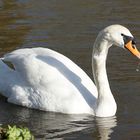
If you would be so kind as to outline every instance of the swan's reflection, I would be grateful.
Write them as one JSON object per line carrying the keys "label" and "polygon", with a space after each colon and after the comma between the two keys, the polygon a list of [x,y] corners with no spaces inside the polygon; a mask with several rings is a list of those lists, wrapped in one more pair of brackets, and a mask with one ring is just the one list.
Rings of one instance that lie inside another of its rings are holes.
{"label": "swan's reflection", "polygon": [[33,110],[21,107],[1,101],[0,112],[0,123],[3,124],[15,124],[24,126],[29,127],[29,128],[33,133],[37,139],[53,139],[62,138],[74,137],[71,139],[83,138],[83,137],[87,139],[99,139],[99,136],[101,140],[107,140],[109,139],[114,127],[118,124],[117,123],[116,117],[106,118],[99,118],[87,115],[66,115],[62,114],[45,112],[36,110]]}
{"label": "swan's reflection", "polygon": [[25,108],[18,106],[12,104],[6,103],[2,101],[1,103],[0,110],[0,123],[3,124],[13,124],[25,126],[29,128],[33,133],[35,136],[35,138],[46,139],[64,138],[64,134],[67,138],[67,134],[71,134],[75,132],[81,132],[84,130],[93,126],[93,120],[94,120],[93,116],[81,115],[67,115],[55,113],[45,112],[37,110],[33,110]]}
{"label": "swan's reflection", "polygon": [[96,118],[95,121],[96,119],[96,124],[99,134],[100,140],[109,140],[110,138],[111,133],[113,133],[113,129],[116,125],[117,127],[117,120],[115,115],[114,117],[102,118]]}
{"label": "swan's reflection", "polygon": [[[78,137],[81,138],[81,137],[85,137],[88,139],[92,139],[97,138],[101,140],[109,140],[112,133],[113,133],[113,129],[116,125],[117,127],[117,121],[116,117],[103,118],[99,118],[91,116],[85,115],[67,115],[55,113],[50,113],[35,111],[31,111],[33,112],[27,113],[26,118],[28,115],[28,120],[26,120],[28,123],[29,127],[33,127],[31,129],[35,132],[37,137],[42,135],[43,139],[45,137],[46,139],[63,138],[68,136],[72,136],[74,140],[75,139]],[[93,132],[97,132],[97,131],[99,132],[94,135]],[[21,113],[20,116],[23,116]],[[24,113],[25,115],[25,110]]]}

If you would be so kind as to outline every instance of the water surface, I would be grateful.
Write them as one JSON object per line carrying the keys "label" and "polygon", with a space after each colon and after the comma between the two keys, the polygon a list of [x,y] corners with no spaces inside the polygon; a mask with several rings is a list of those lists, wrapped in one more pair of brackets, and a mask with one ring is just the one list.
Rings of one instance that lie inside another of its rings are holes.
{"label": "water surface", "polygon": [[[15,49],[29,47],[45,47],[53,49],[67,56],[85,70],[92,79],[91,62],[91,55],[93,43],[99,31],[109,24],[121,24],[129,28],[136,38],[137,42],[137,46],[140,50],[140,8],[139,9],[140,1],[138,0],[132,1],[126,0],[110,1],[100,0],[102,1],[93,0],[78,0],[74,1],[70,0],[58,0],[60,1],[53,0],[49,1],[39,0],[41,1],[33,0],[0,0],[0,56],[1,56]],[[38,140],[49,139],[83,140],[87,139],[92,140],[99,140],[97,139],[105,140],[110,139],[114,140],[135,139],[140,139],[140,114],[139,110],[140,102],[140,72],[136,70],[139,62],[137,59],[128,52],[120,48],[112,47],[109,52],[107,67],[110,85],[118,106],[116,117],[106,118],[97,118],[92,116],[82,115],[67,115],[33,110],[7,103],[5,99],[0,98],[0,124],[18,124],[29,127],[30,129]]]}

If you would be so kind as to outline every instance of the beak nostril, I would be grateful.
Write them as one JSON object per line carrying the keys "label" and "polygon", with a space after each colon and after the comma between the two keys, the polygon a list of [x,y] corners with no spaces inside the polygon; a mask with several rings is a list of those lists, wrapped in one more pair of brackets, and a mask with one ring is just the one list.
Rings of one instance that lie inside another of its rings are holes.
{"label": "beak nostril", "polygon": [[133,43],[132,45],[133,49],[136,49],[136,47]]}

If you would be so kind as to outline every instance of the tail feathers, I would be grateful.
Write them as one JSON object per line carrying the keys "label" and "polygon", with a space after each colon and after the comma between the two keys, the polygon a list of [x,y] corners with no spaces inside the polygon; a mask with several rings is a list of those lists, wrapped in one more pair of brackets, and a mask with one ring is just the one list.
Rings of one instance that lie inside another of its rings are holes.
{"label": "tail feathers", "polygon": [[1,58],[0,61],[0,94],[1,94],[6,97],[9,97],[10,95],[10,91],[11,87],[15,82],[15,76],[16,78],[15,73],[16,72],[12,69],[5,63],[4,62]]}

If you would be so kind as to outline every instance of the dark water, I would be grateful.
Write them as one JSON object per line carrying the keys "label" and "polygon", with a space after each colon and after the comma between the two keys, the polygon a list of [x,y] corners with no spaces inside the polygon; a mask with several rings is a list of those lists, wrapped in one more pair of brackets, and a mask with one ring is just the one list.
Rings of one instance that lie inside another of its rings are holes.
{"label": "dark water", "polygon": [[[138,0],[133,1],[127,0],[120,0],[116,1],[108,0],[109,1],[101,0],[58,0],[38,0],[0,0],[0,55],[2,55],[18,48],[31,47],[47,47],[58,51],[64,54],[70,58],[86,71],[92,79],[91,62],[91,55],[93,43],[99,31],[108,25],[117,23],[128,27],[136,38],[137,42],[137,46],[140,51],[140,1]],[[114,140],[136,140],[140,139],[140,108],[140,72],[135,71],[139,62],[139,61],[125,50],[114,47],[110,49],[107,63],[108,74],[112,91],[115,97],[118,107],[116,116],[111,118],[96,118],[92,116],[72,115],[66,115],[51,113],[28,109],[7,103],[4,98],[0,98],[0,124],[18,124],[29,127],[30,129],[38,140],[48,139],[69,140],[79,139],[82,140],[88,139],[89,140],[105,140],[109,139]]]}

